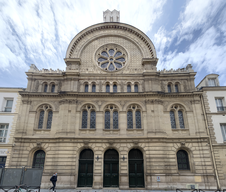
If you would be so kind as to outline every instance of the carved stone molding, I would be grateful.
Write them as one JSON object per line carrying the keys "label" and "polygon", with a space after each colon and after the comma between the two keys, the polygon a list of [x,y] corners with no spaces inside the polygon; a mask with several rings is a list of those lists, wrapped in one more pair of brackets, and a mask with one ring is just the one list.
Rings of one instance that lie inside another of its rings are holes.
{"label": "carved stone molding", "polygon": [[23,105],[24,104],[31,105],[32,101],[26,100],[22,100]]}
{"label": "carved stone molding", "polygon": [[68,99],[62,99],[64,100],[60,100],[59,103],[60,105],[65,104],[76,104],[77,102],[77,100],[71,99],[72,100]]}
{"label": "carved stone molding", "polygon": [[145,102],[147,104],[158,104],[163,105],[164,102],[162,100],[158,99],[150,100],[152,99],[146,99]]}
{"label": "carved stone molding", "polygon": [[190,103],[193,104],[200,104],[202,102],[199,100],[191,100]]}

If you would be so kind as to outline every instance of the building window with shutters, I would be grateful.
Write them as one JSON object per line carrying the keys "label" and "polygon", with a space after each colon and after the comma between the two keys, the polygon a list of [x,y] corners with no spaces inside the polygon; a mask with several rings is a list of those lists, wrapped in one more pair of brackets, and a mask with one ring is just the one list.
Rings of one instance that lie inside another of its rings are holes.
{"label": "building window with shutters", "polygon": [[86,104],[82,107],[81,112],[82,110],[82,119],[81,128],[84,129],[88,128],[89,129],[95,129],[96,127],[96,110],[94,105],[90,104]]}
{"label": "building window with shutters", "polygon": [[8,130],[9,126],[9,124],[0,124],[0,143],[6,143]]}

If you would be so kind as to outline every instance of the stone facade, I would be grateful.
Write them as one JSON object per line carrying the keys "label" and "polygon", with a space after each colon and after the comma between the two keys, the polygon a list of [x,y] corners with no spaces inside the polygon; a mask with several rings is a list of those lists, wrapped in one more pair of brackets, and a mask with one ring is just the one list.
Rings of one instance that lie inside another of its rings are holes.
{"label": "stone facade", "polygon": [[[129,152],[133,149],[139,149],[143,155],[144,185],[141,189],[160,189],[189,188],[191,184],[199,188],[216,189],[216,184],[214,168],[209,144],[209,137],[206,129],[201,99],[202,93],[196,90],[194,83],[195,73],[189,63],[186,68],[175,70],[167,70],[157,71],[156,65],[158,61],[153,43],[145,34],[135,27],[121,23],[101,23],[87,28],[76,35],[69,45],[65,59],[66,67],[65,71],[46,69],[39,70],[35,65],[31,65],[30,70],[26,73],[28,77],[28,83],[26,91],[20,93],[22,100],[14,139],[15,143],[11,157],[8,161],[10,167],[33,166],[34,155],[37,150],[42,150],[46,153],[42,186],[46,188],[50,186],[49,179],[53,172],[58,171],[57,188],[78,188],[78,178],[80,153],[85,149],[90,149],[94,152],[93,167],[93,176],[92,189],[102,189],[104,180],[104,154],[109,149],[114,149],[119,153],[118,189],[132,189],[129,183],[130,179]],[[188,154],[189,164],[189,170],[178,170],[177,154],[178,150],[184,150]],[[98,54],[105,54],[101,50],[106,48],[106,52],[122,50],[124,57],[121,61],[109,53],[109,58],[102,57],[111,63],[106,67]],[[108,110],[110,114],[114,111],[118,111],[118,128],[113,129],[114,124],[111,116],[109,129],[105,128],[105,114]],[[43,117],[44,126],[40,127],[40,116],[42,110],[46,112],[53,111],[51,128],[48,128],[48,116]],[[138,109],[141,116],[141,128],[136,128],[136,118],[135,113]],[[176,128],[171,128],[170,111],[175,111]],[[88,121],[87,128],[83,128],[83,110],[87,110]],[[128,110],[133,116],[133,127],[128,129]],[[95,111],[95,128],[91,128],[91,122],[90,117],[91,111]],[[184,127],[180,128],[180,120],[177,114],[179,108],[183,115]],[[114,91],[116,87],[118,92]]]}

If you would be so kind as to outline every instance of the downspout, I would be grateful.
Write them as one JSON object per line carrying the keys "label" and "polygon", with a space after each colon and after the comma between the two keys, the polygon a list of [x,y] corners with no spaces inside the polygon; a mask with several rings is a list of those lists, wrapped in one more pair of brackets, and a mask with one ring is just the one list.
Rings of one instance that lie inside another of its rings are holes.
{"label": "downspout", "polygon": [[212,158],[214,169],[215,174],[217,182],[217,189],[220,190],[221,190],[221,188],[218,175],[216,164],[215,158],[212,145],[212,141],[210,136],[210,132],[208,126],[208,124],[206,116],[206,110],[204,106],[204,101],[203,94],[199,97],[201,97],[201,101],[202,107],[204,114],[205,123],[207,131],[207,135],[209,136],[210,148],[212,156]]}

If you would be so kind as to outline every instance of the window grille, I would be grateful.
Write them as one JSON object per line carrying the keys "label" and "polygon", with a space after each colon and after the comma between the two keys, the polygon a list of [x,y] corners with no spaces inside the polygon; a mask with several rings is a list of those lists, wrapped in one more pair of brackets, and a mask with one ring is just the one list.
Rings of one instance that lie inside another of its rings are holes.
{"label": "window grille", "polygon": [[53,113],[54,112],[50,111],[48,113],[47,125],[47,129],[51,129],[52,119]]}
{"label": "window grille", "polygon": [[92,92],[96,92],[96,85],[94,83],[92,86]]}
{"label": "window grille", "polygon": [[134,92],[138,92],[138,85],[136,83],[134,86]]}
{"label": "window grille", "polygon": [[167,87],[168,87],[168,93],[171,93],[171,85],[169,83]]}
{"label": "window grille", "polygon": [[189,161],[187,152],[183,150],[179,150],[177,153],[177,160],[178,166],[178,170],[190,170]]}
{"label": "window grille", "polygon": [[41,150],[37,151],[36,151],[34,155],[33,164],[32,168],[33,167],[34,168],[44,168],[45,158],[45,152]]}
{"label": "window grille", "polygon": [[6,100],[6,103],[5,112],[11,112],[12,110],[13,100]]}
{"label": "window grille", "polygon": [[131,85],[127,85],[127,92],[131,92]]}
{"label": "window grille", "polygon": [[5,143],[6,141],[8,130],[8,126],[10,125],[6,124],[0,124],[0,143]]}
{"label": "window grille", "polygon": [[90,149],[87,149],[83,150],[80,154],[80,159],[85,160],[89,160],[87,159],[92,160],[94,157],[94,155],[92,150]]}
{"label": "window grille", "polygon": [[133,128],[133,116],[132,111],[128,111],[127,114],[127,128]]}
{"label": "window grille", "polygon": [[48,85],[46,84],[44,84],[44,92],[47,92]]}
{"label": "window grille", "polygon": [[55,92],[55,85],[53,84],[51,88],[51,92]]}
{"label": "window grille", "polygon": [[183,113],[183,112],[179,110],[178,112],[178,116],[179,120],[180,128],[185,128],[184,124]]}
{"label": "window grille", "polygon": [[110,87],[108,83],[106,86],[106,92],[110,92]]}
{"label": "window grille", "polygon": [[95,127],[96,123],[96,112],[95,111],[91,111],[90,118],[90,128],[97,128]]}
{"label": "window grille", "polygon": [[136,111],[135,115],[136,117],[136,128],[141,128],[141,115],[140,111]]}
{"label": "window grille", "polygon": [[175,92],[179,92],[178,85],[177,83],[175,86]]}
{"label": "window grille", "polygon": [[39,119],[38,128],[38,129],[42,129],[43,128],[44,116],[44,110],[40,111]]}
{"label": "window grille", "polygon": [[138,149],[131,149],[129,152],[129,160],[133,160],[131,159],[136,160],[143,160],[143,156],[142,152]]}
{"label": "window grille", "polygon": [[87,128],[87,117],[88,115],[87,110],[84,110],[82,114],[82,128]]}
{"label": "window grille", "polygon": [[113,86],[113,92],[117,92],[117,85],[115,83]]}
{"label": "window grille", "polygon": [[85,87],[85,92],[88,92],[88,84],[86,84]]}
{"label": "window grille", "polygon": [[117,151],[113,149],[110,149],[106,151],[104,155],[104,160],[119,160],[119,155]]}
{"label": "window grille", "polygon": [[110,111],[106,111],[105,114],[105,129],[110,129]]}
{"label": "window grille", "polygon": [[118,113],[119,112],[115,111],[113,113],[113,129],[118,129]]}
{"label": "window grille", "polygon": [[170,116],[171,124],[171,128],[176,128],[176,124],[174,111],[170,111]]}
{"label": "window grille", "polygon": [[223,135],[223,140],[226,141],[226,124],[221,124],[220,127],[221,125],[222,137]]}

